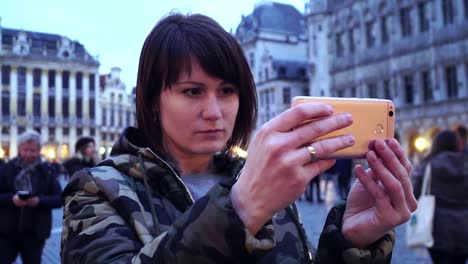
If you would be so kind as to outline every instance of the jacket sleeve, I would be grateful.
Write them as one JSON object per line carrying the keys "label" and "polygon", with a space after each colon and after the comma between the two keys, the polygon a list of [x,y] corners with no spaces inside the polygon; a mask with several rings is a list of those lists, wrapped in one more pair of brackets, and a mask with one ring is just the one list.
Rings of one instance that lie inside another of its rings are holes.
{"label": "jacket sleeve", "polygon": [[38,208],[43,208],[48,209],[57,208],[61,207],[61,187],[57,179],[58,175],[57,171],[47,163],[43,163],[43,171],[48,175],[42,175],[47,179],[48,185],[47,191],[39,194],[39,201]]}
{"label": "jacket sleeve", "polygon": [[0,167],[0,206],[3,208],[14,208],[15,206],[13,203],[12,199],[15,193],[10,187],[10,186],[7,182],[7,168],[6,170],[7,165],[3,165],[1,166]]}
{"label": "jacket sleeve", "polygon": [[[232,256],[236,256],[236,262],[249,262],[250,255],[247,241],[259,247],[265,244],[260,239],[256,243],[252,243],[252,237],[247,238],[248,234],[242,222],[233,208],[229,196],[229,189],[221,185],[215,185],[206,195],[199,199],[185,212],[176,219],[167,231],[154,237],[149,232],[142,234],[147,222],[151,222],[151,215],[144,210],[134,210],[132,217],[119,214],[119,209],[114,202],[108,200],[92,176],[85,170],[75,173],[64,192],[64,208],[61,257],[63,263],[106,263],[110,262],[123,263],[233,263]],[[127,202],[139,206],[135,200],[129,198]],[[119,192],[118,196],[122,198]]]}
{"label": "jacket sleeve", "polygon": [[317,263],[341,263],[345,264],[372,263],[391,263],[392,252],[395,242],[395,231],[390,231],[381,238],[372,244],[366,249],[360,249],[356,248],[348,241],[344,237],[341,231],[341,224],[346,205],[345,201],[343,201],[333,207],[330,211],[327,217],[324,229],[319,239],[317,259]]}

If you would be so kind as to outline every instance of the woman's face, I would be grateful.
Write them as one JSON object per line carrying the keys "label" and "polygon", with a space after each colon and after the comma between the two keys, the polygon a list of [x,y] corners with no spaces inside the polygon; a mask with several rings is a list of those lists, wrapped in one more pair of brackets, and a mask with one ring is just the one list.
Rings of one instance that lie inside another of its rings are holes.
{"label": "woman's face", "polygon": [[163,89],[161,94],[158,112],[162,129],[162,137],[163,143],[169,153],[176,158],[183,157],[188,157],[198,155],[211,155],[223,149],[230,138],[232,134],[235,123],[239,105],[238,87],[206,74],[196,60],[192,59],[191,67],[192,69],[191,75],[187,72],[182,72],[176,82],[168,89]]}

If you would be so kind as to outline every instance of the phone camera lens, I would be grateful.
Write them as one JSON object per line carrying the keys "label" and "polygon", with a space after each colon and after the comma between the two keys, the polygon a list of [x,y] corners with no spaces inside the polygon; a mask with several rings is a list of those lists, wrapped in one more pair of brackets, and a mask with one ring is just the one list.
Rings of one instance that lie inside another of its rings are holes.
{"label": "phone camera lens", "polygon": [[389,111],[389,115],[391,118],[394,114],[394,112],[393,111]]}

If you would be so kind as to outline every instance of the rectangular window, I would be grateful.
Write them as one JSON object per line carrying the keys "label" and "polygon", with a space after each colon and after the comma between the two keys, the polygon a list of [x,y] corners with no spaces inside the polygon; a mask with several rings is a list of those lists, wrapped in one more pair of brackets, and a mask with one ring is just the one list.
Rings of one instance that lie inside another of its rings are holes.
{"label": "rectangular window", "polygon": [[344,48],[342,40],[343,33],[337,33],[335,37],[336,43],[336,55],[339,57],[343,56],[344,52]]}
{"label": "rectangular window", "polygon": [[90,134],[91,136],[95,136],[96,132],[96,129],[94,128],[90,128]]}
{"label": "rectangular window", "polygon": [[291,88],[289,87],[284,87],[283,90],[283,104],[290,104],[291,102]]}
{"label": "rectangular window", "polygon": [[430,72],[428,71],[423,71],[421,74],[422,88],[423,96],[423,100],[424,102],[428,102],[433,100],[433,94],[432,89]]}
{"label": "rectangular window", "polygon": [[42,72],[41,69],[36,68],[34,69],[33,70],[33,87],[37,87],[36,88],[41,86],[41,76]]}
{"label": "rectangular window", "polygon": [[350,53],[354,53],[355,51],[355,46],[354,35],[354,31],[352,27],[350,30],[349,28],[348,35],[348,39],[349,51]]}
{"label": "rectangular window", "polygon": [[458,95],[458,85],[457,74],[457,70],[455,65],[450,65],[452,66],[447,66],[445,69],[445,77],[447,93],[447,97],[450,98],[456,98]]}
{"label": "rectangular window", "polygon": [[375,22],[370,21],[368,23],[367,21],[365,25],[366,37],[366,43],[368,48],[369,48],[373,47],[375,43],[375,39],[373,31],[374,23]]}
{"label": "rectangular window", "polygon": [[92,97],[89,101],[89,114],[91,119],[95,119],[95,99],[93,98]]}
{"label": "rectangular window", "polygon": [[410,75],[405,75],[403,78],[404,83],[405,97],[405,103],[410,104],[412,104],[414,101],[414,95],[413,97],[414,92],[413,81],[413,77]]}
{"label": "rectangular window", "polygon": [[95,89],[95,76],[94,74],[90,74],[89,77],[89,87],[90,91],[94,91]]}
{"label": "rectangular window", "polygon": [[18,96],[24,95],[25,97],[26,91],[26,68],[24,67],[18,67],[17,76],[17,86]]}
{"label": "rectangular window", "polygon": [[115,109],[111,109],[110,114],[110,125],[112,128],[115,124]]}
{"label": "rectangular window", "polygon": [[383,81],[384,93],[384,98],[386,99],[390,99],[391,101],[391,95],[390,84],[389,80],[385,80]]}
{"label": "rectangular window", "polygon": [[377,89],[377,84],[375,83],[369,83],[368,86],[368,96],[371,98],[378,98]]}
{"label": "rectangular window", "polygon": [[62,115],[64,118],[68,118],[69,116],[69,101],[68,97],[63,97],[62,100]]}
{"label": "rectangular window", "polygon": [[344,89],[339,89],[341,90],[337,90],[337,97],[344,97]]}
{"label": "rectangular window", "polygon": [[9,66],[4,65],[1,67],[2,79],[2,85],[10,85],[10,79],[11,67]]}
{"label": "rectangular window", "polygon": [[83,85],[83,76],[82,72],[77,72],[76,75],[76,88],[77,90],[81,90],[83,86],[82,83]]}
{"label": "rectangular window", "polygon": [[351,90],[351,97],[356,97],[357,95],[356,87],[352,87]]}
{"label": "rectangular window", "polygon": [[26,116],[26,97],[24,96],[18,96],[17,101],[17,112],[18,116]]}
{"label": "rectangular window", "polygon": [[429,30],[429,21],[427,18],[426,5],[427,7],[426,2],[420,2],[419,1],[418,6],[419,25],[420,32],[425,32]]}
{"label": "rectangular window", "polygon": [[81,97],[77,97],[76,102],[76,115],[78,118],[82,118],[83,114],[83,101]]}
{"label": "rectangular window", "polygon": [[381,18],[381,40],[383,44],[384,44],[388,43],[389,39],[388,24],[388,16],[384,16],[382,17]]}
{"label": "rectangular window", "polygon": [[62,74],[62,85],[63,89],[69,89],[69,85],[70,73],[69,71],[63,71]]}
{"label": "rectangular window", "polygon": [[466,19],[468,19],[468,0],[464,0],[463,2],[464,6],[464,14]]}
{"label": "rectangular window", "polygon": [[48,115],[53,118],[55,117],[55,97],[51,96],[49,96],[48,101]]}
{"label": "rectangular window", "polygon": [[107,110],[105,109],[103,109],[102,114],[102,124],[104,127],[107,123]]}
{"label": "rectangular window", "polygon": [[51,88],[55,88],[55,77],[56,73],[55,70],[49,70],[48,73],[48,87]]}
{"label": "rectangular window", "polygon": [[454,11],[453,0],[442,0],[442,12],[444,25],[446,25],[453,24],[454,20]]}
{"label": "rectangular window", "polygon": [[255,59],[254,54],[252,51],[249,55],[251,69],[252,68],[255,66]]}
{"label": "rectangular window", "polygon": [[33,94],[33,116],[36,117],[40,117],[41,115],[41,95],[37,93]]}
{"label": "rectangular window", "polygon": [[63,131],[63,135],[66,136],[67,136],[71,133],[69,133],[69,128],[68,127],[64,127],[62,131]]}
{"label": "rectangular window", "polygon": [[8,92],[2,92],[2,103],[1,107],[2,111],[2,116],[6,117],[10,116],[10,93]]}
{"label": "rectangular window", "polygon": [[412,33],[411,18],[410,13],[411,15],[411,9],[410,7],[406,7],[401,9],[400,10],[400,25],[401,29],[402,37],[406,37],[411,35]]}
{"label": "rectangular window", "polygon": [[78,137],[82,137],[83,135],[83,130],[80,126],[78,129],[77,127],[77,132],[76,132]]}

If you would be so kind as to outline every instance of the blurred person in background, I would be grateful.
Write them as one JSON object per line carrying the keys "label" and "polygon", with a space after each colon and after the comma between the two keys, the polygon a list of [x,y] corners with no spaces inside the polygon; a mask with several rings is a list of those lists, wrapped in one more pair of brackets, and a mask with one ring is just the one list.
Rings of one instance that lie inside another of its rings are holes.
{"label": "blurred person in background", "polygon": [[61,188],[57,180],[56,170],[46,161],[40,157],[41,142],[39,133],[33,131],[26,131],[18,136],[18,156],[10,161],[0,169],[0,263],[13,263],[19,253],[24,264],[41,262],[42,251],[46,240],[50,235],[52,220],[51,209],[61,207]]}
{"label": "blurred person in background", "polygon": [[468,167],[468,156],[458,151],[457,144],[457,138],[454,132],[446,130],[439,133],[433,140],[431,149],[427,156],[422,160],[421,166],[415,169],[414,180],[414,186],[415,196],[420,197],[423,178],[426,166],[431,166],[431,174],[430,193],[436,197],[433,230],[434,244],[432,248],[428,248],[431,258],[435,264],[465,264],[468,258]]}
{"label": "blurred person in background", "polygon": [[69,177],[71,177],[75,172],[84,168],[88,168],[92,167],[96,165],[96,147],[94,139],[90,137],[83,137],[78,139],[75,145],[75,155],[69,159],[64,162],[63,165]]}
{"label": "blurred person in background", "polygon": [[[74,173],[64,191],[64,206],[61,255],[63,263],[287,263],[342,263],[345,258],[348,263],[389,263],[395,240],[394,227],[408,220],[417,205],[409,176],[411,166],[397,140],[376,141],[376,148],[368,153],[369,168],[356,167],[359,182],[354,185],[347,200],[330,211],[316,251],[308,241],[294,203],[302,194],[310,181],[335,163],[321,158],[354,144],[354,136],[346,135],[310,142],[327,133],[351,125],[352,117],[348,114],[333,115],[331,106],[323,104],[301,104],[286,111],[264,124],[249,141],[256,123],[257,103],[255,83],[243,51],[236,39],[211,18],[201,15],[171,14],[160,21],[147,36],[141,52],[136,89],[137,127],[126,128],[113,146],[110,157],[93,168]],[[234,156],[234,147],[245,149],[249,146],[246,159]],[[306,119],[317,119],[301,126]]]}
{"label": "blurred person in background", "polygon": [[467,130],[465,126],[461,125],[458,125],[454,130],[455,133],[457,137],[457,142],[458,150],[466,155],[468,155],[468,151],[467,134]]}

